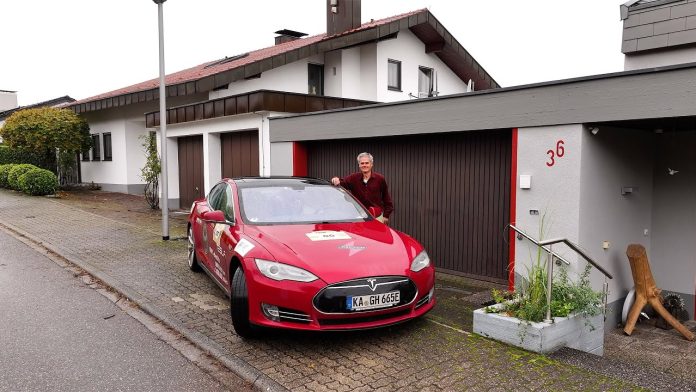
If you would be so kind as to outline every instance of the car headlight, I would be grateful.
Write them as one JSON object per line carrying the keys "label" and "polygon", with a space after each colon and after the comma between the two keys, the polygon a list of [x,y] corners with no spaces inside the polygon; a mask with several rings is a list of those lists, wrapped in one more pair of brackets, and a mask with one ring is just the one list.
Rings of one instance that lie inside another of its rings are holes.
{"label": "car headlight", "polygon": [[311,282],[318,279],[315,275],[303,269],[278,262],[261,259],[255,259],[256,266],[263,275],[269,278],[277,281],[288,280],[302,282]]}
{"label": "car headlight", "polygon": [[414,258],[412,262],[410,267],[411,271],[417,272],[425,268],[430,265],[430,260],[428,255],[426,251],[424,250],[423,250]]}

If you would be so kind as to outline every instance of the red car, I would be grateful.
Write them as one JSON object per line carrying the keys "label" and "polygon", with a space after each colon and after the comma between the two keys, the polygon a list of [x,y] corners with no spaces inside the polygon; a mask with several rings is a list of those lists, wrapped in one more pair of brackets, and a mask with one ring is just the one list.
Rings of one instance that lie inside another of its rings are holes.
{"label": "red car", "polygon": [[434,307],[434,268],[425,250],[416,240],[383,224],[374,218],[378,211],[365,209],[350,193],[323,180],[307,178],[241,178],[223,180],[212,189],[206,199],[194,202],[190,212],[188,228],[188,266],[195,271],[201,269],[208,273],[230,298],[232,322],[236,332],[243,337],[252,336],[257,326],[309,330],[340,330],[374,328],[394,324],[421,316]]}

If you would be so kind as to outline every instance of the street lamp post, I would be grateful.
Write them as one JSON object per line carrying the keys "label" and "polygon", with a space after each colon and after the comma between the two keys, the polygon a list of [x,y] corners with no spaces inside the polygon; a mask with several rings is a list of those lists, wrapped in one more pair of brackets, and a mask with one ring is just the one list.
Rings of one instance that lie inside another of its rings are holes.
{"label": "street lamp post", "polygon": [[166,108],[165,73],[164,58],[164,43],[163,20],[163,3],[167,0],[153,0],[158,6],[159,51],[159,90],[161,145],[161,168],[162,200],[161,204],[162,214],[162,237],[164,241],[169,240],[168,207],[168,185],[167,150],[166,127],[167,123]]}

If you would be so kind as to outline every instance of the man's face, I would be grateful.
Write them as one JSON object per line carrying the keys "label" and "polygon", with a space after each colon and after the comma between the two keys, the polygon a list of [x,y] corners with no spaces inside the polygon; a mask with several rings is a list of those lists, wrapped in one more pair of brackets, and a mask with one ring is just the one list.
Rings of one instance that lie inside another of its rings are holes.
{"label": "man's face", "polygon": [[359,167],[361,172],[365,174],[371,172],[372,170],[373,165],[367,157],[361,157],[359,161]]}

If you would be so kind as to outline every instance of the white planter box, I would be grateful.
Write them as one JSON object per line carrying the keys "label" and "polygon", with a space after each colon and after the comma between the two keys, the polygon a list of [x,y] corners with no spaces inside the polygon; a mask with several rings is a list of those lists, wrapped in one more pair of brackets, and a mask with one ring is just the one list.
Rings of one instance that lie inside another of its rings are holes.
{"label": "white planter box", "polygon": [[516,318],[494,313],[488,313],[482,308],[474,311],[473,326],[473,332],[477,334],[531,351],[541,353],[549,353],[564,347],[568,347],[600,356],[603,356],[604,328],[604,318],[602,314],[588,318],[582,316],[574,315],[567,317],[554,317],[554,323],[530,323],[522,326],[522,321]]}

